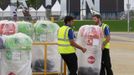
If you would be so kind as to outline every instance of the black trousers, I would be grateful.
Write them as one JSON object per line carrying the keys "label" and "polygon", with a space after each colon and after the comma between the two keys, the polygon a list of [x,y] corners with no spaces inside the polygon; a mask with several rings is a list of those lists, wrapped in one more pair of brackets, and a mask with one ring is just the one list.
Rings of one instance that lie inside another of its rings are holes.
{"label": "black trousers", "polygon": [[78,65],[77,61],[77,57],[75,53],[71,53],[73,54],[61,54],[61,55],[63,59],[67,65],[69,71],[69,75],[77,75]]}
{"label": "black trousers", "polygon": [[112,67],[111,62],[110,56],[109,49],[106,49],[106,48],[102,51],[102,55],[101,68],[100,75],[113,75]]}

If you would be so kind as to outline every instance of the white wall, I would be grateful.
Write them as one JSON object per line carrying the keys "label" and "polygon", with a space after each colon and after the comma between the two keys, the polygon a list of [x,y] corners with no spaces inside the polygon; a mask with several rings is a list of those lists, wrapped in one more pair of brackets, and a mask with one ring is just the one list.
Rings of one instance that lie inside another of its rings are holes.
{"label": "white wall", "polygon": [[[131,6],[130,5],[130,10],[132,10],[133,9],[134,11],[134,0],[129,0],[129,2]],[[124,0],[124,10],[127,11],[127,6],[126,5],[128,2],[128,0]]]}

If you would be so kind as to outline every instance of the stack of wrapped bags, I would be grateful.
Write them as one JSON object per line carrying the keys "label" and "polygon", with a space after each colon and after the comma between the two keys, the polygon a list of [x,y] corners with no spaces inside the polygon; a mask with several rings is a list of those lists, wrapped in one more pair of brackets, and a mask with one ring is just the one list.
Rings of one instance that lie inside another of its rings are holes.
{"label": "stack of wrapped bags", "polygon": [[18,25],[16,22],[4,20],[2,21],[0,21],[0,44],[1,58],[0,63],[1,67],[0,71],[0,75],[32,75],[31,62],[32,58],[32,54],[31,50],[32,46],[32,41],[31,37],[27,36],[31,34],[31,32],[29,30],[30,27],[27,27],[31,25],[31,24],[27,22],[23,22],[23,24],[20,22],[18,22]]}
{"label": "stack of wrapped bags", "polygon": [[31,55],[32,39],[28,36],[22,33],[17,33],[15,34],[6,36],[6,34],[4,37],[4,34],[1,38],[2,42],[1,43],[1,48],[3,48],[2,52],[1,65],[2,69],[1,67],[1,75],[13,75],[11,74],[16,75],[32,75],[31,62],[32,57]]}

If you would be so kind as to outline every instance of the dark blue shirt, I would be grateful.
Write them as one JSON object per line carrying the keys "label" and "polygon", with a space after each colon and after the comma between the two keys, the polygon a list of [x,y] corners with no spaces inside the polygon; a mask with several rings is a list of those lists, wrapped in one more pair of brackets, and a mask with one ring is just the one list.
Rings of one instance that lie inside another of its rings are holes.
{"label": "dark blue shirt", "polygon": [[73,40],[75,36],[73,30],[71,29],[69,29],[68,36],[69,40]]}
{"label": "dark blue shirt", "polygon": [[106,26],[104,30],[104,32],[105,36],[111,35],[110,34],[110,30],[108,26]]}
{"label": "dark blue shirt", "polygon": [[[104,30],[104,35],[106,36],[110,35],[110,30],[109,26],[106,26]],[[101,25],[103,24],[99,25],[99,26],[103,26]]]}
{"label": "dark blue shirt", "polygon": [[[71,28],[70,30],[69,28],[68,35],[69,40],[73,40],[75,37],[74,32]],[[72,26],[69,25],[65,25],[70,27]]]}

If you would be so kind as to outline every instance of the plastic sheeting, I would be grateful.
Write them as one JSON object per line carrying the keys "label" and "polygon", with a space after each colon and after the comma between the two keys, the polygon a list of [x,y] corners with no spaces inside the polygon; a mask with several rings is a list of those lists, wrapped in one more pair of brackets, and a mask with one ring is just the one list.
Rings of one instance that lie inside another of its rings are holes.
{"label": "plastic sheeting", "polygon": [[17,32],[20,32],[26,34],[31,37],[32,37],[34,30],[32,23],[24,21],[18,21],[17,24]]}
{"label": "plastic sheeting", "polygon": [[1,54],[3,47],[4,49],[3,39],[4,38],[0,37],[0,75],[1,75]]}
{"label": "plastic sheeting", "polygon": [[78,34],[77,41],[80,45],[88,49],[87,50],[85,53],[83,53],[79,50],[77,50],[78,52],[77,51],[79,64],[79,69],[78,71],[79,75],[99,75],[101,64],[101,47],[102,41],[101,41],[103,36],[102,36],[103,34],[101,28],[99,26],[91,25],[85,25],[81,27],[80,28]]}
{"label": "plastic sheeting", "polygon": [[9,35],[17,33],[16,32],[16,23],[12,21],[3,20],[5,21],[0,21],[0,35]]}
{"label": "plastic sheeting", "polygon": [[0,75],[1,75],[1,56],[2,58],[1,54],[3,48],[4,50],[4,42],[2,37],[0,35]]}
{"label": "plastic sheeting", "polygon": [[59,27],[57,24],[49,21],[37,21],[37,24],[36,22],[34,26],[35,30],[35,41],[48,42],[52,42],[57,40],[57,31]]}
{"label": "plastic sheeting", "polygon": [[1,73],[1,56],[2,58],[1,54],[2,50],[0,48],[0,75]]}
{"label": "plastic sheeting", "polygon": [[31,49],[32,45],[32,41],[30,37],[22,33],[18,33],[13,35],[7,36],[1,36],[4,37],[5,41],[4,39],[4,45],[6,49],[3,49],[1,55],[2,53],[1,62],[1,75],[32,75],[31,62],[32,58]]}
{"label": "plastic sheeting", "polygon": [[[33,41],[44,42],[56,42],[58,38],[57,37],[57,31],[59,27],[57,24],[49,21],[36,21],[38,22],[34,25],[35,31],[35,40]],[[47,62],[47,68],[47,72],[60,72],[61,64],[61,58],[59,54],[58,53],[57,49],[58,49],[56,45],[52,45],[50,46],[51,45],[47,46],[47,61],[46,60],[45,62]],[[32,56],[33,54],[32,65],[33,71],[40,72],[44,71],[44,57],[45,53],[44,55],[44,46],[34,45],[32,49]],[[42,65],[43,66],[38,66],[38,65]]]}
{"label": "plastic sheeting", "polygon": [[[47,61],[45,61],[47,64],[47,70],[46,68],[47,72],[60,72],[61,71],[60,67],[61,69],[61,58],[57,51],[57,46],[55,45],[51,45],[53,46],[48,46],[47,51]],[[32,58],[32,67],[33,71],[38,72],[43,72],[44,70],[44,47],[42,46],[33,46],[32,53],[33,57]]]}
{"label": "plastic sheeting", "polygon": [[4,38],[0,36],[0,50],[5,48],[4,45],[4,40],[3,42]]}
{"label": "plastic sheeting", "polygon": [[20,50],[18,49],[22,50],[21,49],[27,50],[31,49],[32,45],[32,43],[31,45],[32,41],[30,37],[22,33],[16,33],[16,34],[8,36],[4,36],[5,40],[4,46],[5,44],[6,49],[12,49],[10,50],[15,49]]}

